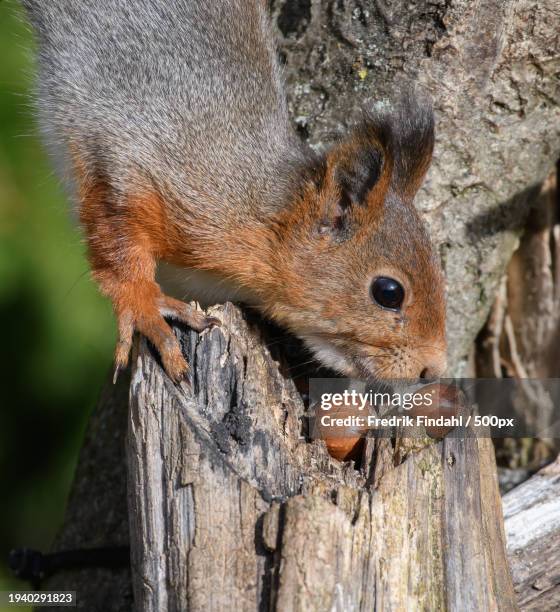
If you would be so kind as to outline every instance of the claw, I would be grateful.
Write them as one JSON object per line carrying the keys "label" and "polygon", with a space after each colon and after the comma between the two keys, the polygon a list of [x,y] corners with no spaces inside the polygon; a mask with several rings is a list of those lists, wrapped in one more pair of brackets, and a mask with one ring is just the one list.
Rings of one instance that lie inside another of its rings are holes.
{"label": "claw", "polygon": [[203,312],[196,310],[190,305],[171,297],[166,296],[162,296],[158,304],[160,312],[164,317],[169,317],[181,322],[188,326],[195,331],[200,332],[210,327],[217,326],[221,326],[221,321],[215,317],[211,316],[205,316]]}
{"label": "claw", "polygon": [[188,389],[192,389],[192,383],[190,379],[188,371],[183,374],[182,378],[178,381],[176,381],[176,384],[185,384]]}
{"label": "claw", "polygon": [[[135,329],[149,339],[160,355],[164,369],[174,383],[179,384],[184,381],[187,385],[191,386],[188,376],[188,365],[182,353],[180,345],[171,328],[163,318],[167,316],[184,323],[197,332],[201,332],[205,329],[221,326],[221,322],[217,317],[207,316],[202,312],[183,302],[166,296],[160,296],[154,305],[148,298],[132,304],[118,314],[119,339],[117,343],[115,354],[115,366],[113,382],[116,383],[120,371],[126,368],[132,344],[132,339]],[[158,308],[154,311],[151,307],[152,304]]]}
{"label": "claw", "polygon": [[164,364],[164,368],[167,373],[172,380],[177,384],[184,380],[188,374],[188,366],[182,358],[183,363],[172,363],[167,359],[163,355],[162,357]]}

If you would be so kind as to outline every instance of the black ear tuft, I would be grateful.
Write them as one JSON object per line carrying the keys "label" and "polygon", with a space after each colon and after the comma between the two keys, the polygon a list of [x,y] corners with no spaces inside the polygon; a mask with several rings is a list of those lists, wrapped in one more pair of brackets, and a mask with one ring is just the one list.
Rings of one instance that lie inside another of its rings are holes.
{"label": "black ear tuft", "polygon": [[352,131],[348,138],[334,146],[327,154],[327,166],[330,170],[329,180],[332,197],[328,199],[329,204],[321,223],[321,233],[329,232],[334,234],[337,240],[346,240],[358,221],[357,209],[369,209],[383,202],[390,175],[390,164],[381,140],[371,132],[371,126],[364,122]]}
{"label": "black ear tuft", "polygon": [[401,95],[392,112],[391,123],[393,153],[395,160],[394,173],[392,183],[393,188],[403,196],[412,199],[419,188],[430,165],[434,146],[434,116],[430,100],[423,94],[409,89]]}

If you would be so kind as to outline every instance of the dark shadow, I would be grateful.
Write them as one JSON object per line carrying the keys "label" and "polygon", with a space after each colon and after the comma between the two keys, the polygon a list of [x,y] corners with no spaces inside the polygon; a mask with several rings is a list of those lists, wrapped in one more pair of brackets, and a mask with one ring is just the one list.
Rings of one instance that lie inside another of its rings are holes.
{"label": "dark shadow", "polygon": [[525,228],[528,216],[531,209],[538,200],[541,184],[528,187],[508,200],[499,204],[490,210],[481,213],[466,223],[465,232],[469,240],[474,243],[481,239],[496,235],[506,231],[511,231],[520,232]]}

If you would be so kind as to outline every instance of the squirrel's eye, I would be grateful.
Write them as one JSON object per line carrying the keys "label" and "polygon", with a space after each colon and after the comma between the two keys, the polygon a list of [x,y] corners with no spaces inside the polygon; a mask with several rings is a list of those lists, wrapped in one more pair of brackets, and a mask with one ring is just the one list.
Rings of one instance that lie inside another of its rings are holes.
{"label": "squirrel's eye", "polygon": [[404,289],[398,281],[388,277],[377,277],[372,283],[370,289],[370,293],[373,300],[381,307],[393,310],[398,310],[401,306],[403,302],[405,294]]}

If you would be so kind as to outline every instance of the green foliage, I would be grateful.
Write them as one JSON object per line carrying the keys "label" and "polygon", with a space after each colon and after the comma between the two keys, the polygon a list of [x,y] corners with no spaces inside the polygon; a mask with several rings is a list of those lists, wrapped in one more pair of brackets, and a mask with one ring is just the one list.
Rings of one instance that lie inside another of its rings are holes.
{"label": "green foliage", "polygon": [[[85,423],[110,365],[114,336],[114,324],[110,306],[98,293],[90,279],[82,238],[74,223],[63,190],[39,141],[30,94],[32,78],[31,37],[11,3],[0,2],[0,200],[0,318],[2,325],[1,365],[2,389],[2,408],[0,412],[0,477],[2,485],[2,502],[0,506],[0,554],[3,560],[11,547],[23,545],[43,549],[48,548],[60,522]],[[0,566],[0,588],[6,587],[3,561]]]}

